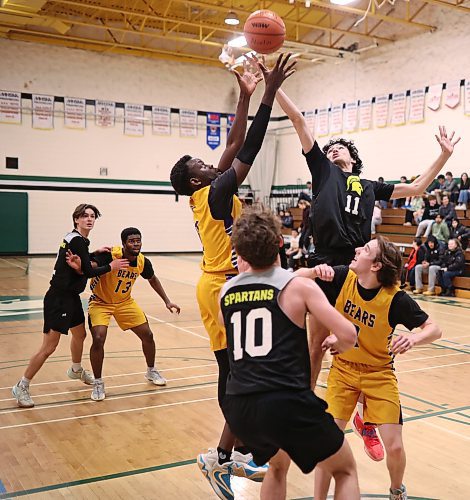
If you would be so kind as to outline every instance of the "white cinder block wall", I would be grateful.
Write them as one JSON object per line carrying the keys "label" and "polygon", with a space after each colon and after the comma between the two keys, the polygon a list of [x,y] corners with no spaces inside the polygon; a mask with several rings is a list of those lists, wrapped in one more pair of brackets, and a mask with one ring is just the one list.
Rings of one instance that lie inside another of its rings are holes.
{"label": "white cinder block wall", "polygon": [[[159,105],[219,112],[234,112],[237,100],[237,85],[227,70],[172,62],[90,52],[0,39],[0,89],[26,92]],[[155,136],[147,124],[142,139],[123,135],[122,109],[118,109],[116,128],[106,130],[95,127],[93,117],[89,115],[87,131],[65,130],[62,116],[56,116],[54,131],[32,130],[30,114],[24,113],[22,126],[0,124],[0,173],[45,176],[99,178],[99,167],[107,167],[109,179],[168,181],[171,165],[183,154],[188,153],[216,163],[225,144],[225,130],[222,131],[222,145],[213,152],[205,145],[205,119],[199,118],[199,133],[197,139],[180,139],[177,127],[177,115],[173,115],[174,126],[171,138]],[[446,10],[433,20],[440,30],[379,48],[364,54],[355,61],[343,61],[339,64],[304,65],[283,87],[302,110],[426,86],[432,84],[470,77],[470,32],[468,28],[468,16]],[[144,234],[144,248],[148,251],[179,251],[200,250],[200,244],[192,225],[192,217],[184,197],[177,204],[171,196],[127,194],[30,191],[29,253],[54,253],[61,237],[70,227],[70,215],[74,207],[82,201],[96,203],[105,215],[92,234],[93,246],[118,241],[120,230],[129,224],[141,227]],[[467,169],[470,152],[470,120],[463,113],[463,101],[454,111],[442,106],[438,112],[427,110],[424,124],[411,124],[350,134],[359,148],[365,164],[365,177],[375,178],[382,174],[387,180],[417,174],[437,157],[439,149],[433,135],[439,122],[456,129],[464,138],[448,165],[457,177]],[[274,184],[279,185],[308,180],[308,172],[300,151],[299,143],[288,122],[275,123],[285,129],[278,134],[279,148]],[[4,169],[4,156],[20,157],[19,171]],[[262,92],[260,88],[253,98],[250,112],[255,113]],[[281,115],[279,108],[275,106],[273,116]],[[48,215],[46,224],[42,213],[46,207]],[[56,111],[60,114],[62,103],[56,103]],[[87,110],[91,115],[94,110],[90,105]],[[320,138],[322,144],[329,138]]]}

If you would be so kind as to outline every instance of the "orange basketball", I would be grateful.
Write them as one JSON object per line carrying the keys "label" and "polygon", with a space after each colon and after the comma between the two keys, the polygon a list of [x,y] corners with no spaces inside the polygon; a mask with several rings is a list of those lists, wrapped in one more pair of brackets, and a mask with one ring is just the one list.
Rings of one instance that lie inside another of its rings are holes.
{"label": "orange basketball", "polygon": [[248,46],[253,50],[259,53],[266,54],[273,53],[281,47],[284,41],[286,32],[283,20],[275,13],[269,10],[258,10],[251,14],[247,19],[244,26],[244,33]]}

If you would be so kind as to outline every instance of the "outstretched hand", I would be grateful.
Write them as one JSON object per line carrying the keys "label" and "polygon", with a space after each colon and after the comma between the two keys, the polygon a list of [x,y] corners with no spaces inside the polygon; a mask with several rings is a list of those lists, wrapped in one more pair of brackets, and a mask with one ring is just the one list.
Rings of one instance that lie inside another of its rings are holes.
{"label": "outstretched hand", "polygon": [[263,62],[254,55],[250,60],[251,64],[255,64],[262,73],[267,87],[270,86],[276,90],[281,87],[282,82],[296,72],[295,67],[296,61],[289,62],[292,55],[291,53],[286,54],[280,54],[273,69],[268,69]]}
{"label": "outstretched hand", "polygon": [[73,270],[79,274],[83,274],[81,270],[81,258],[77,255],[72,253],[72,252],[69,248],[66,253],[65,259],[67,263]]}
{"label": "outstretched hand", "polygon": [[236,70],[230,70],[235,76],[238,82],[240,89],[240,91],[250,97],[254,92],[258,83],[264,78],[260,70],[258,69],[254,73],[250,71],[250,66],[249,61],[245,60],[243,64],[243,74],[238,73]]}
{"label": "outstretched hand", "polygon": [[459,137],[455,140],[453,140],[455,134],[454,130],[448,137],[445,126],[439,126],[439,136],[435,135],[437,141],[441,147],[442,152],[448,156],[452,155],[455,145],[460,141],[461,137]]}

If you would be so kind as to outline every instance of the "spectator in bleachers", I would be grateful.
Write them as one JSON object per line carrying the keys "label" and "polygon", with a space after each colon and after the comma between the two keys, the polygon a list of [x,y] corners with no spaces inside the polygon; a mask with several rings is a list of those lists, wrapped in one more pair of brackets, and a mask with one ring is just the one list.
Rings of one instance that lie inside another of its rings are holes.
{"label": "spectator in bleachers", "polygon": [[406,208],[405,215],[405,221],[404,226],[410,226],[414,223],[418,225],[422,218],[424,210],[424,204],[425,206],[424,200],[422,196],[413,196],[411,200],[409,208]]}
{"label": "spectator in bleachers", "polygon": [[286,254],[288,261],[288,270],[292,272],[295,266],[295,262],[294,258],[299,252],[299,243],[300,235],[297,229],[292,229],[290,243],[290,247],[286,250]]}
{"label": "spectator in bleachers", "polygon": [[448,226],[450,227],[453,218],[457,217],[455,210],[454,204],[451,202],[448,194],[444,194],[442,197],[442,203],[439,209],[439,213]]}
{"label": "spectator in bleachers", "polygon": [[436,217],[439,213],[439,205],[437,202],[436,196],[430,194],[426,203],[425,201],[425,206],[421,221],[418,226],[416,234],[417,237],[425,235],[427,237],[431,232],[431,227]]}
{"label": "spectator in bleachers", "polygon": [[[384,200],[378,200],[380,205],[381,209],[386,209],[388,206],[388,202]],[[383,184],[385,182],[383,177],[381,175],[378,179],[378,182]]]}
{"label": "spectator in bleachers", "polygon": [[445,173],[444,192],[448,194],[450,201],[454,202],[457,201],[459,192],[459,187],[457,182],[453,177],[453,173],[449,171]]}
{"label": "spectator in bleachers", "polygon": [[437,177],[426,190],[427,193],[432,195],[439,196],[440,194],[444,189],[445,181],[445,177],[443,174],[439,174]]}
{"label": "spectator in bleachers", "polygon": [[406,282],[409,282],[410,289],[413,289],[415,285],[415,266],[422,263],[426,256],[426,249],[422,242],[422,238],[416,237],[413,241],[411,250],[407,260],[403,267],[401,277],[401,283],[400,288],[406,288]]}
{"label": "spectator in bleachers", "polygon": [[458,239],[450,239],[448,243],[448,247],[443,256],[439,279],[442,290],[440,294],[442,296],[446,296],[451,297],[455,296],[455,288],[453,285],[453,278],[462,275],[465,269],[465,257]]}
{"label": "spectator in bleachers", "polygon": [[371,234],[376,234],[376,226],[382,224],[381,206],[381,202],[377,200],[374,205],[373,214],[371,221]]}
{"label": "spectator in bleachers", "polygon": [[299,244],[300,250],[307,246],[308,248],[308,241],[305,239],[310,236],[309,225],[310,206],[311,206],[310,202],[305,199],[301,199],[303,200],[299,200],[298,205],[302,210],[302,224],[301,222],[302,229]]}
{"label": "spectator in bleachers", "polygon": [[[392,204],[392,208],[396,209],[404,206],[406,201],[406,198],[400,198],[396,199],[393,199]],[[400,183],[407,184],[408,184],[408,181],[406,176],[401,176],[400,179]]]}
{"label": "spectator in bleachers", "polygon": [[284,217],[281,218],[282,226],[286,228],[292,229],[294,225],[294,222],[293,217],[290,211],[288,210],[286,210],[284,214]]}
{"label": "spectator in bleachers", "polygon": [[308,181],[306,183],[306,188],[300,193],[299,198],[299,203],[301,200],[305,200],[311,203],[312,199],[312,182]]}
{"label": "spectator in bleachers", "polygon": [[462,224],[460,222],[458,218],[454,218],[452,221],[450,231],[450,238],[456,239],[460,241],[462,248],[464,251],[467,249],[470,237],[470,228],[468,228]]}
{"label": "spectator in bleachers", "polygon": [[449,227],[447,225],[440,214],[438,214],[435,219],[432,225],[431,230],[432,235],[436,238],[441,248],[445,248],[449,239],[450,235]]}
{"label": "spectator in bleachers", "polygon": [[463,172],[460,179],[459,190],[458,204],[455,209],[461,209],[466,210],[468,204],[470,199],[470,180],[467,173]]}
{"label": "spectator in bleachers", "polygon": [[427,240],[425,246],[424,244],[426,254],[421,263],[415,266],[415,283],[416,287],[413,293],[416,294],[422,294],[423,292],[423,275],[428,275],[428,290],[423,294],[427,295],[435,295],[435,287],[437,280],[438,273],[441,268],[441,262],[443,255],[443,250],[440,249],[436,239],[431,235]]}

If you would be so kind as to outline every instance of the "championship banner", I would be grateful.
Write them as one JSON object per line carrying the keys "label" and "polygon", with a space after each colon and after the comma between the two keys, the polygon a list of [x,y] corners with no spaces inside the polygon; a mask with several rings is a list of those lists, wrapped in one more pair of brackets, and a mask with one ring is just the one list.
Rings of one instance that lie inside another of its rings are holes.
{"label": "championship banner", "polygon": [[457,81],[447,82],[446,84],[446,88],[445,105],[452,109],[458,106],[460,102],[460,82],[458,79]]}
{"label": "championship banner", "polygon": [[233,125],[233,123],[235,119],[235,115],[233,114],[228,114],[226,120],[227,118],[227,127],[226,125],[227,131],[227,138],[228,138],[230,131]]}
{"label": "championship banner", "polygon": [[124,108],[124,134],[132,136],[144,136],[144,105],[140,104],[135,104],[125,103]]}
{"label": "championship banner", "polygon": [[406,115],[405,117],[406,109],[406,92],[401,92],[399,93],[394,93],[392,96],[392,101],[391,124],[396,126],[400,125],[404,125],[406,121]]}
{"label": "championship banner", "polygon": [[325,136],[328,135],[329,129],[329,122],[328,118],[329,118],[328,108],[327,107],[318,109],[318,113],[316,123],[317,131],[315,135],[319,137]]}
{"label": "championship banner", "polygon": [[375,97],[374,116],[374,122],[377,127],[382,128],[387,126],[388,116],[389,98],[388,94],[379,96]]}
{"label": "championship banner", "polygon": [[221,136],[220,127],[221,117],[220,113],[207,113],[206,122],[207,123],[206,130],[206,142],[209,147],[213,150],[220,146],[221,140]]}
{"label": "championship banner", "polygon": [[86,129],[86,100],[83,98],[78,98],[64,97],[64,123],[65,127],[69,128],[78,129]]}
{"label": "championship banner", "polygon": [[32,94],[32,127],[36,129],[49,130],[54,129],[54,96]]}
{"label": "championship banner", "polygon": [[347,132],[352,132],[356,131],[357,127],[357,120],[358,104],[356,100],[355,102],[351,102],[346,104],[345,113],[344,130]]}
{"label": "championship banner", "polygon": [[315,110],[308,110],[310,111],[305,111],[305,119],[309,130],[314,134],[315,130],[315,118],[316,118],[315,114]]}
{"label": "championship banner", "polygon": [[442,95],[443,85],[441,84],[437,84],[435,85],[429,86],[427,97],[427,107],[432,110],[436,111],[440,108]]}
{"label": "championship banner", "polygon": [[470,114],[470,80],[466,78],[465,82],[464,91],[464,111],[465,115],[469,116]]}
{"label": "championship banner", "polygon": [[372,101],[370,98],[365,100],[360,100],[359,109],[359,126],[360,130],[367,130],[371,128],[372,120]]}
{"label": "championship banner", "polygon": [[159,135],[171,135],[171,107],[152,106],[152,133]]}
{"label": "championship banner", "polygon": [[21,124],[22,119],[21,110],[21,93],[19,92],[0,90],[0,123],[13,124]]}
{"label": "championship banner", "polygon": [[197,137],[197,110],[180,109],[179,116],[180,137]]}
{"label": "championship banner", "polygon": [[116,106],[114,102],[102,100],[95,100],[95,122],[97,126],[105,128],[111,127],[115,127],[115,110]]}
{"label": "championship banner", "polygon": [[331,110],[330,133],[333,134],[339,134],[342,132],[343,124],[343,104],[332,106]]}
{"label": "championship banner", "polygon": [[410,100],[409,121],[412,123],[424,122],[425,99],[425,88],[417,89],[411,91],[410,96]]}

